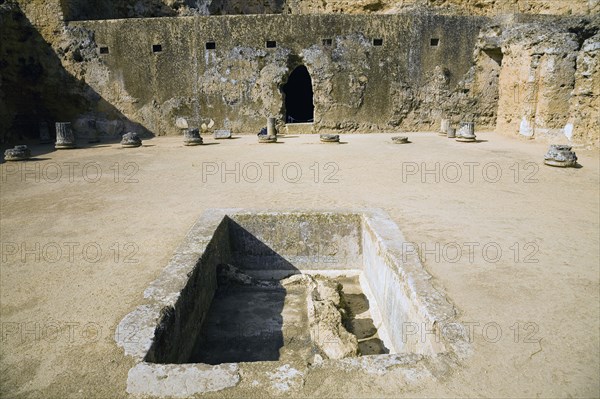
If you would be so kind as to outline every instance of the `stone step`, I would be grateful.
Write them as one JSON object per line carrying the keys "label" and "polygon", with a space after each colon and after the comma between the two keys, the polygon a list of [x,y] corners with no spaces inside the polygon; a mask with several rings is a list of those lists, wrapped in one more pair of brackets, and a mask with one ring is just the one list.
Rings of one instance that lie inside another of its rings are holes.
{"label": "stone step", "polygon": [[314,133],[314,124],[312,123],[289,123],[285,125],[284,134],[310,134]]}

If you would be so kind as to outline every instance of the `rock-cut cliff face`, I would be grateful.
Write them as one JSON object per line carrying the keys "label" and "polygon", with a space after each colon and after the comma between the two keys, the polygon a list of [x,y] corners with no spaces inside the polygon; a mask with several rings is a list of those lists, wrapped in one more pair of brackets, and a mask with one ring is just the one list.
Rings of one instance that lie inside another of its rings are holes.
{"label": "rock-cut cliff face", "polygon": [[488,16],[511,13],[566,15],[577,14],[590,14],[600,11],[600,3],[596,0],[469,0],[317,0],[287,0],[287,9],[292,13],[395,13],[415,7],[431,7],[443,12],[458,14],[483,15]]}
{"label": "rock-cut cliff face", "polygon": [[[442,117],[475,119],[478,124],[505,134],[570,141],[575,144],[598,146],[600,127],[600,0],[303,0],[32,0],[0,1],[0,138],[0,142],[20,140],[25,137],[37,137],[40,124],[63,120],[85,120],[91,111],[105,134],[119,134],[133,126],[143,130],[144,120],[152,119],[155,112],[161,112],[161,104],[149,104],[142,119],[136,104],[100,56],[94,32],[74,27],[65,21],[97,19],[198,15],[239,14],[319,14],[323,13],[376,14],[396,13],[423,8],[446,15],[484,15],[490,17],[489,23],[483,26],[474,50],[472,68],[463,76],[449,77],[443,66],[435,69],[416,95],[411,93],[411,88],[398,85],[390,88],[389,100],[395,113],[388,123],[403,128],[428,130],[436,126]],[[360,90],[365,83],[359,79],[354,82]]]}
{"label": "rock-cut cliff face", "polygon": [[[77,20],[188,15],[224,15],[247,14],[304,14],[327,13],[360,14],[378,13],[383,14],[396,13],[420,7],[425,7],[440,12],[452,14],[489,16],[515,13],[565,15],[586,15],[600,12],[600,0],[595,0],[61,0],[60,4],[66,20]],[[58,0],[45,0],[50,1],[60,2]],[[20,1],[25,4],[26,0]]]}
{"label": "rock-cut cliff face", "polygon": [[536,22],[513,26],[504,26],[500,34],[495,37],[502,60],[498,81],[499,95],[496,130],[506,134],[538,138],[542,137],[554,141],[567,139],[575,143],[587,145],[598,145],[598,134],[600,127],[600,17],[591,19],[579,18],[568,18],[550,23]]}
{"label": "rock-cut cliff face", "polygon": [[[120,94],[111,88],[108,82],[109,71],[101,64],[93,32],[67,25],[63,22],[60,4],[55,1],[25,1],[21,4],[14,2],[5,2],[0,5],[0,86],[0,143],[11,142],[38,137],[41,126],[45,124],[52,130],[55,121],[74,121],[79,116],[93,109],[113,123],[123,124],[129,120],[111,101]],[[113,93],[110,97],[105,97],[87,81],[92,79],[97,87],[104,87],[106,93]]]}

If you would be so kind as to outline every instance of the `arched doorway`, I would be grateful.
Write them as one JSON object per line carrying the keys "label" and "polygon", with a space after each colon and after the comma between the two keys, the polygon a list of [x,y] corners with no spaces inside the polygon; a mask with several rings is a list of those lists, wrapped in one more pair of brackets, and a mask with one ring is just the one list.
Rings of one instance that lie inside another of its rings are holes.
{"label": "arched doorway", "polygon": [[307,69],[304,65],[300,65],[293,70],[288,79],[287,83],[283,86],[283,90],[285,97],[285,103],[286,123],[300,123],[313,122],[314,112],[312,81],[309,73]]}

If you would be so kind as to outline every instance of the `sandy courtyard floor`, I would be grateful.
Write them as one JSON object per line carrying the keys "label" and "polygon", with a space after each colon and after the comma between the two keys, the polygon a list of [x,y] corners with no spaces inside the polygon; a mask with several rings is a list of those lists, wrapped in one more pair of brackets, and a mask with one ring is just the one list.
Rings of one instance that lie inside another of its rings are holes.
{"label": "sandy courtyard floor", "polygon": [[[180,137],[154,138],[138,149],[121,149],[118,144],[105,144],[92,148],[43,153],[50,146],[33,148],[39,159],[26,163],[1,164],[1,339],[0,396],[10,398],[93,398],[126,397],[127,372],[133,363],[115,343],[113,336],[118,322],[143,301],[143,290],[157,277],[192,224],[208,208],[242,207],[258,209],[376,207],[386,210],[408,238],[422,248],[423,265],[434,277],[434,285],[448,296],[459,310],[459,321],[472,327],[473,356],[445,378],[406,382],[395,374],[358,379],[351,371],[341,376],[309,374],[301,389],[283,395],[301,397],[600,397],[599,151],[577,150],[581,169],[557,169],[541,164],[548,145],[484,133],[479,144],[463,144],[428,133],[413,133],[409,145],[392,145],[390,134],[342,135],[343,145],[318,144],[318,135],[282,137],[279,144],[258,144],[255,135],[224,141],[205,140],[209,145],[183,148]],[[268,393],[256,392],[244,385],[210,395],[214,397],[263,397]]]}

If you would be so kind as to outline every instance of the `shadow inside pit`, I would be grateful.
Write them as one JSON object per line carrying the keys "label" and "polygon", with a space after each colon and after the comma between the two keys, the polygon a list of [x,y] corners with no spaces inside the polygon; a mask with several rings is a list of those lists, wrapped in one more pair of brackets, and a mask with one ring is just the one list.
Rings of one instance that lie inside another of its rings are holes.
{"label": "shadow inside pit", "polygon": [[213,365],[236,362],[279,361],[280,349],[284,346],[282,312],[286,294],[285,289],[278,283],[264,287],[254,284],[224,283],[220,282],[195,347],[190,357],[189,361],[193,363],[204,363]]}
{"label": "shadow inside pit", "polygon": [[369,355],[388,354],[389,350],[381,339],[377,335],[377,329],[372,318],[366,318],[356,317],[370,309],[368,298],[362,293],[345,293],[343,290],[341,293],[347,314],[344,324],[345,328],[358,339],[358,347],[360,355],[364,356]]}
{"label": "shadow inside pit", "polygon": [[229,238],[234,259],[237,265],[243,265],[242,269],[253,275],[260,271],[276,272],[284,277],[287,276],[300,273],[299,269],[271,248],[263,241],[233,220],[229,219]]}
{"label": "shadow inside pit", "polygon": [[283,309],[288,293],[278,280],[265,277],[260,273],[275,271],[288,275],[300,273],[298,269],[263,242],[231,219],[229,219],[229,236],[234,265],[221,264],[217,266],[217,289],[197,340],[188,362],[195,363],[217,364],[237,362],[276,361],[280,359],[280,351],[284,345],[283,322]]}

